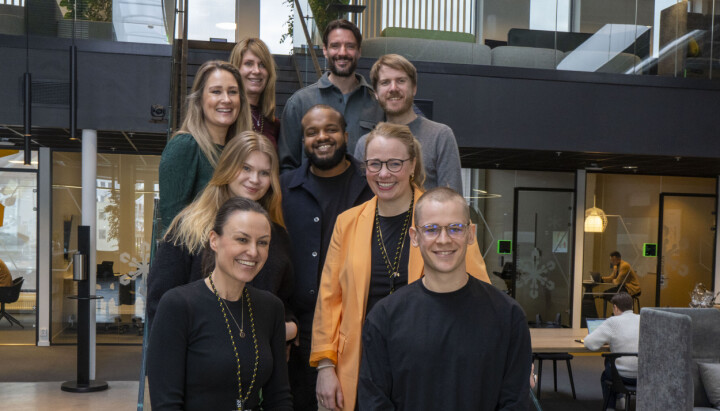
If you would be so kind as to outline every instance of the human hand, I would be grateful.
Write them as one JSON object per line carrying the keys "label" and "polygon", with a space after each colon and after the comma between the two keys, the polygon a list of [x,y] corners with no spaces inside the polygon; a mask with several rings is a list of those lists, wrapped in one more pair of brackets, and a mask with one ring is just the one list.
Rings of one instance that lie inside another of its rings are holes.
{"label": "human hand", "polygon": [[298,334],[298,327],[296,323],[291,321],[285,323],[286,341],[290,341],[296,338]]}
{"label": "human hand", "polygon": [[318,401],[321,405],[329,410],[342,409],[344,406],[344,401],[341,388],[334,367],[330,366],[319,370],[318,375],[316,389],[316,394]]}
{"label": "human hand", "polygon": [[536,376],[534,373],[534,364],[535,363],[531,364],[530,384],[530,388],[533,389],[535,388],[536,382]]}

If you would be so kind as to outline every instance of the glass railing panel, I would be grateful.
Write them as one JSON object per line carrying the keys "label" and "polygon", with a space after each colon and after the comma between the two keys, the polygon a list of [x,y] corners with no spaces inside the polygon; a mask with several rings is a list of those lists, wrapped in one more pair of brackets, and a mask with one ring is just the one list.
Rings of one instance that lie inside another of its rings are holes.
{"label": "glass railing panel", "polygon": [[[710,2],[666,0],[534,0],[520,1],[486,0],[479,2],[460,0],[352,0],[349,5],[365,7],[343,15],[357,23],[363,34],[362,56],[373,58],[389,53],[401,54],[412,61],[515,67],[617,74],[636,74],[702,78],[710,78],[720,65],[720,49],[715,14],[720,8]],[[319,44],[313,8],[301,2],[308,26]],[[295,43],[296,51],[307,45],[296,18]]]}

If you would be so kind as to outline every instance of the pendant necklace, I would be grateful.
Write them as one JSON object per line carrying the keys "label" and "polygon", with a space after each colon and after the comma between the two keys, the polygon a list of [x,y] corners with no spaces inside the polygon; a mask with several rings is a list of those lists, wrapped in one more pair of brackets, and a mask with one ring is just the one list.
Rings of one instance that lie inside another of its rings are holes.
{"label": "pendant necklace", "polygon": [[[247,296],[249,316],[254,347],[255,355],[255,360],[252,379],[247,391],[243,397],[241,373],[241,365],[240,360],[228,317],[226,311],[227,304],[221,298],[214,284],[213,279],[214,271],[209,277],[211,288],[217,299],[222,312],[231,342],[237,366],[238,390],[238,397],[236,400],[236,411],[247,411],[244,407],[249,398],[256,380],[257,373],[259,362],[259,354],[257,338],[255,330],[253,313],[252,308],[251,301],[247,287],[244,287],[241,297],[241,304],[243,300],[243,296]],[[244,334],[239,326],[238,328],[242,334]],[[227,312],[231,312],[228,307]],[[244,308],[241,306],[241,310]]]}
{"label": "pendant necklace", "polygon": [[258,116],[256,117],[254,113],[251,111],[251,115],[253,122],[253,130],[262,134],[263,133],[264,125],[264,117],[258,110]]}
{"label": "pendant necklace", "polygon": [[391,288],[389,294],[392,294],[395,290],[395,279],[400,277],[399,269],[401,256],[407,236],[409,222],[411,218],[414,202],[414,190],[412,193],[410,205],[405,218],[399,241],[397,246],[393,263],[391,264],[386,248],[381,229],[380,224],[378,207],[376,205],[375,216],[375,221],[377,238],[382,256],[388,270],[389,276],[392,282]]}

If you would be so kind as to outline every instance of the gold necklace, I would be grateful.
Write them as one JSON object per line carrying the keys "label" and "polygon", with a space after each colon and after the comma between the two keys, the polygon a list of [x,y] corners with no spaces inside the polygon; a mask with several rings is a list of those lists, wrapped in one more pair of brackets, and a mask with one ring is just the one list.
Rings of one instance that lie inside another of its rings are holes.
{"label": "gold necklace", "polygon": [[407,236],[409,222],[411,218],[414,202],[414,190],[412,193],[410,205],[405,219],[398,245],[397,246],[394,260],[391,265],[385,245],[380,225],[378,208],[376,205],[375,216],[375,221],[377,238],[383,258],[389,273],[389,277],[392,281],[391,288],[389,294],[392,294],[395,290],[395,279],[400,277],[399,268],[401,255],[404,248],[404,244]]}
{"label": "gold necklace", "polygon": [[[259,362],[259,352],[252,308],[251,301],[247,287],[244,287],[243,294],[247,296],[250,321],[255,353],[255,361],[252,379],[249,387],[244,397],[242,393],[241,364],[237,349],[225,308],[226,306],[219,295],[213,281],[214,271],[209,277],[209,281],[213,292],[217,298],[225,321],[230,338],[237,366],[238,390],[238,397],[236,401],[237,411],[244,411],[244,405],[248,400],[256,379]],[[230,311],[228,307],[228,312]]]}

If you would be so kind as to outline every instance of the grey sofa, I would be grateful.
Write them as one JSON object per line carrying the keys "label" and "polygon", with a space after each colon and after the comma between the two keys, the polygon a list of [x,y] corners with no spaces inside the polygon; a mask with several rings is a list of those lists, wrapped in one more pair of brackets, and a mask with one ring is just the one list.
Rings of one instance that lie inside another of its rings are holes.
{"label": "grey sofa", "polygon": [[698,363],[720,363],[720,310],[712,308],[703,309],[681,308],[642,308],[641,313],[638,364],[637,411],[656,411],[661,410],[684,411],[716,410],[712,406],[702,382],[698,368]]}

